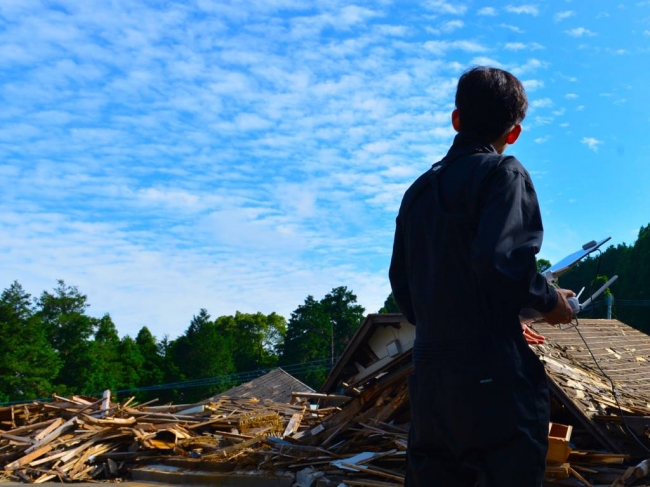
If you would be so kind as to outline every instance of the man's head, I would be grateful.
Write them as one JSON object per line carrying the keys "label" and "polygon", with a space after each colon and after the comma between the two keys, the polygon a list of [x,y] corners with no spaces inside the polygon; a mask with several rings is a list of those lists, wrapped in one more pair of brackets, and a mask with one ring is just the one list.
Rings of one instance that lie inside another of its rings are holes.
{"label": "man's head", "polygon": [[526,94],[521,82],[509,72],[500,69],[488,67],[476,67],[465,72],[459,80],[455,100],[456,107],[454,125],[456,129],[473,134],[485,142],[493,143],[517,127],[516,134],[513,141],[505,141],[512,144],[521,131],[519,125],[524,119],[528,106]]}

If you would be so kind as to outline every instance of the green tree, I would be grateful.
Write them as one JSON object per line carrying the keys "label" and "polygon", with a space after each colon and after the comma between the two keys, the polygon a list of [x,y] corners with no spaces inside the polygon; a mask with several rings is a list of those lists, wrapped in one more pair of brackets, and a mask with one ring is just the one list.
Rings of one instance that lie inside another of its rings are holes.
{"label": "green tree", "polygon": [[234,316],[222,316],[215,321],[220,329],[227,330],[231,340],[234,365],[238,372],[272,367],[277,364],[278,354],[286,332],[286,323],[284,318],[274,313],[267,315],[260,313],[250,314],[237,312]]}
{"label": "green tree", "polygon": [[232,350],[233,350],[232,338],[223,324],[211,321],[207,310],[201,309],[198,315],[194,316],[186,332],[171,344],[173,358],[184,380],[213,379],[205,381],[210,385],[203,387],[197,387],[183,392],[184,400],[201,400],[232,385],[227,380],[215,382],[215,378],[226,376],[235,370]]}
{"label": "green tree", "polygon": [[362,306],[357,304],[357,296],[344,286],[332,289],[321,301],[324,311],[328,315],[332,331],[333,346],[331,344],[332,354],[335,358],[341,355],[363,320],[365,315],[365,310]]}
{"label": "green tree", "polygon": [[[301,363],[306,365],[305,372],[299,372],[292,374],[315,389],[323,383],[332,364],[331,345],[331,326],[330,319],[321,303],[317,301],[311,295],[306,298],[305,302],[292,312],[288,323],[281,360],[282,365]],[[320,363],[320,367],[316,368],[314,362]],[[329,363],[323,363],[324,359],[329,359]]]}
{"label": "green tree", "polygon": [[76,287],[67,285],[60,279],[53,293],[43,292],[37,302],[37,315],[41,320],[46,334],[51,345],[56,351],[62,362],[62,366],[56,380],[57,392],[61,394],[88,392],[95,392],[96,382],[92,377],[96,366],[92,339],[100,321],[85,314],[88,306],[86,295],[81,294]]}
{"label": "green tree", "polygon": [[161,349],[159,343],[146,326],[141,328],[136,337],[135,341],[143,361],[139,373],[139,379],[138,386],[150,386],[162,384],[165,380],[164,363],[164,350],[161,355]]}
{"label": "green tree", "polygon": [[[168,336],[164,335],[157,345],[158,353],[161,358],[161,368],[163,375],[162,384],[172,384],[186,380],[176,361],[178,356],[176,340],[170,340]],[[176,388],[167,387],[157,391],[151,391],[143,395],[147,400],[158,399],[161,403],[178,402],[182,396],[183,390]],[[151,386],[160,382],[145,383],[145,385]]]}
{"label": "green tree", "polygon": [[402,312],[399,309],[395,300],[392,292],[391,292],[386,299],[383,306],[378,312],[381,313],[398,313]]}
{"label": "green tree", "polygon": [[96,329],[93,340],[89,340],[88,345],[89,355],[86,360],[84,375],[86,379],[80,391],[88,394],[98,394],[107,389],[114,391],[121,387],[122,379],[122,357],[120,347],[120,339],[115,324],[107,313],[99,320],[91,319],[95,324]]}
{"label": "green tree", "polygon": [[318,302],[311,295],[292,313],[287,325],[287,330],[280,362],[284,364],[292,364],[301,363],[306,365],[305,372],[293,374],[298,378],[313,387],[318,388],[326,378],[329,370],[333,364],[336,357],[341,354],[358,328],[364,316],[364,308],[356,303],[356,296],[345,287],[339,287],[334,289]]}
{"label": "green tree", "polygon": [[549,261],[545,259],[537,259],[537,269],[539,273],[542,273],[549,269],[552,266],[550,261]]}
{"label": "green tree", "polygon": [[52,382],[61,367],[61,363],[55,351],[48,342],[42,325],[31,303],[31,297],[16,280],[10,287],[4,290],[0,298],[0,358],[0,401],[14,401],[31,399],[49,396],[53,390]]}
{"label": "green tree", "polygon": [[120,378],[118,385],[118,389],[133,389],[139,386],[141,382],[141,375],[145,361],[137,342],[127,334],[120,341],[118,347],[121,360],[119,366]]}

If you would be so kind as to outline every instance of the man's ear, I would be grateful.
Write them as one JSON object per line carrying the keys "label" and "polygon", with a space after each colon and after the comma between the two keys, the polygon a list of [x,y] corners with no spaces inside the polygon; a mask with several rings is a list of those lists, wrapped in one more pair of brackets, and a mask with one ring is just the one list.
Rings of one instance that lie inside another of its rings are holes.
{"label": "man's ear", "polygon": [[460,132],[461,128],[460,127],[460,116],[459,111],[458,109],[454,109],[451,115],[452,125],[456,132]]}
{"label": "man's ear", "polygon": [[509,145],[510,145],[514,144],[517,140],[520,134],[521,134],[522,128],[520,124],[517,124],[506,136],[505,142]]}

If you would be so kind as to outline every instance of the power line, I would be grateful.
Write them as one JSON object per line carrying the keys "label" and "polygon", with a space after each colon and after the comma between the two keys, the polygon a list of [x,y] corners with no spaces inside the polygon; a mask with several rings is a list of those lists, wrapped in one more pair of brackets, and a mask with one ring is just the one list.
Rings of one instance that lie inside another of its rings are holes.
{"label": "power line", "polygon": [[[140,392],[147,392],[189,388],[196,387],[206,387],[228,383],[232,383],[238,385],[255,379],[264,375],[276,367],[270,368],[262,368],[254,370],[190,380],[163,384],[123,389],[113,391],[114,394],[118,394]],[[288,364],[280,367],[286,372],[294,376],[305,374],[310,372],[327,371],[332,368],[332,363],[331,358],[327,358],[295,364]],[[32,402],[36,401],[43,402],[50,402],[53,398],[37,398],[35,399],[29,399],[13,401],[0,402],[0,406],[7,406]],[[100,396],[103,392],[93,392],[90,396]],[[333,359],[337,360],[338,356]]]}

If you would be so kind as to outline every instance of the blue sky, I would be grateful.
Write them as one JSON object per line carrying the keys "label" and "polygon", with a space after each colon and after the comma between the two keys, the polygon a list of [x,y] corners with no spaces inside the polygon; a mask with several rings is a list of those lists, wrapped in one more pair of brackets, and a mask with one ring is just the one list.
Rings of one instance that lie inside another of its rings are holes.
{"label": "blue sky", "polygon": [[4,290],[16,279],[32,296],[55,287],[58,278],[88,294],[91,315],[110,313],[121,334],[135,335],[146,324],[157,337],[180,335],[201,307],[215,316],[245,312],[277,312],[286,317],[310,294],[319,299],[336,286],[349,286],[369,313],[377,311],[390,291],[387,276],[396,212],[403,192],[413,179],[444,155],[454,135],[449,123],[456,81],[466,68],[484,63],[510,70],[524,82],[531,106],[521,139],[510,149],[532,173],[542,207],[546,236],[540,256],[555,262],[587,241],[612,235],[612,243],[633,243],[640,227],[650,223],[650,98],[650,1],[549,0],[526,3],[430,0],[421,2],[328,0],[59,1],[1,0],[0,9],[0,284]]}

